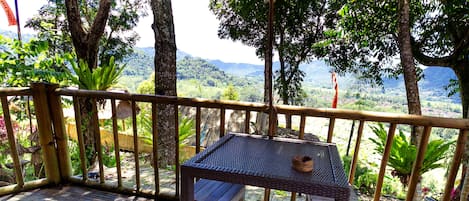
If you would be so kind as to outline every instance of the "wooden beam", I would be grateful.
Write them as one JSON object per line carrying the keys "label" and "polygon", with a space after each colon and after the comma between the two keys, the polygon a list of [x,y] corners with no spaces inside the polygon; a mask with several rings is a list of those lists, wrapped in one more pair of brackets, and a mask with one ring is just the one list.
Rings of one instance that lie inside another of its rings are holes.
{"label": "wooden beam", "polygon": [[[82,178],[84,182],[88,179],[87,162],[85,154],[86,150],[85,152],[84,138],[82,130],[82,126],[81,122],[82,122],[80,106],[80,100],[82,100],[78,97],[73,97],[73,102],[75,114],[75,116],[76,130],[78,143],[81,168],[82,172]],[[68,133],[71,134],[71,132]]]}
{"label": "wooden beam", "polygon": [[355,146],[353,157],[351,163],[349,175],[349,182],[352,186],[353,185],[356,168],[358,161],[358,157],[361,141],[362,136],[363,132],[364,126],[365,121],[361,120],[359,124],[358,133]]}
{"label": "wooden beam", "polygon": [[20,163],[17,146],[16,145],[16,141],[13,129],[13,127],[9,110],[7,97],[2,95],[1,100],[5,125],[7,131],[7,135],[9,146],[10,154],[13,160],[14,170],[16,181],[19,187],[22,187],[24,184],[24,179],[22,175],[23,168]]}
{"label": "wooden beam", "polygon": [[331,117],[333,118],[330,118],[328,130],[327,141],[329,143],[333,142],[332,141],[334,128],[335,126],[335,118]]}
{"label": "wooden beam", "polygon": [[117,120],[117,115],[116,100],[111,98],[112,123],[112,127],[114,143],[114,147],[116,162],[116,168],[118,180],[117,185],[118,187],[122,187],[122,175],[121,164],[120,153],[119,138]]}
{"label": "wooden beam", "polygon": [[200,152],[200,148],[201,142],[200,143],[201,137],[201,109],[200,107],[196,107],[196,122],[195,126],[196,132],[196,153],[198,153]]}
{"label": "wooden beam", "polygon": [[31,84],[37,120],[39,135],[39,141],[42,151],[44,162],[46,177],[50,183],[54,184],[58,184],[61,182],[60,171],[58,162],[57,153],[55,147],[55,141],[52,135],[51,114],[50,116],[46,89],[46,85],[42,83],[35,83]]}
{"label": "wooden beam", "polygon": [[139,192],[140,190],[140,174],[139,155],[139,148],[138,138],[137,119],[136,114],[137,116],[136,102],[134,101],[131,102],[132,110],[132,120],[133,132],[134,152],[135,169],[136,187],[136,191]]}
{"label": "wooden beam", "polygon": [[457,140],[456,148],[454,153],[453,158],[445,186],[444,193],[442,199],[443,200],[450,200],[451,192],[454,186],[454,183],[460,166],[461,160],[463,155],[468,133],[468,130],[465,130],[461,129]]}
{"label": "wooden beam", "polygon": [[49,103],[50,113],[52,117],[53,126],[55,134],[55,138],[57,145],[57,152],[60,171],[61,177],[62,182],[66,182],[69,177],[72,176],[72,166],[70,154],[68,147],[68,136],[66,132],[61,97],[54,93],[53,93],[60,85],[46,85]]}
{"label": "wooden beam", "polygon": [[374,199],[374,201],[379,201],[381,196],[381,192],[384,179],[385,172],[387,164],[391,150],[394,136],[396,128],[396,124],[391,123],[389,130],[387,138],[383,155],[381,162],[378,178],[375,190]]}
{"label": "wooden beam", "polygon": [[424,159],[425,154],[430,136],[432,128],[433,127],[427,126],[424,129],[420,142],[418,146],[418,150],[416,158],[414,162],[408,187],[408,189],[406,197],[406,201],[412,201],[414,197],[417,185],[420,179],[420,171],[422,167]]}

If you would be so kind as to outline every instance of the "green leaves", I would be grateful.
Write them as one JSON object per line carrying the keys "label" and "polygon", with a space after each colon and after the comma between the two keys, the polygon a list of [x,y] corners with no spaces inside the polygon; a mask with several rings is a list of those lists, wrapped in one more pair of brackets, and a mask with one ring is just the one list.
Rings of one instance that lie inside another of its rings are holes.
{"label": "green leaves", "polygon": [[65,57],[71,56],[67,53],[61,54],[49,54],[49,44],[47,41],[32,39],[27,42],[22,42],[8,38],[0,35],[0,62],[0,86],[28,86],[32,82],[43,82],[56,83],[64,85],[68,83],[67,72],[68,71]]}
{"label": "green leaves", "polygon": [[[104,35],[100,40],[99,57],[100,63],[108,63],[111,56],[114,56],[116,61],[121,61],[133,52],[133,48],[140,37],[137,32],[133,30],[137,25],[140,18],[147,15],[148,3],[146,0],[113,0],[111,10]],[[66,15],[66,9],[64,4],[64,0],[58,0],[56,1],[50,1],[39,10],[39,14],[26,22],[26,27],[36,30],[40,39],[45,41],[49,41],[51,47],[50,51],[54,53],[69,52],[73,51],[72,43],[68,26]],[[99,1],[81,1],[79,6],[84,24],[89,27],[93,23],[92,19],[94,19],[97,13]]]}
{"label": "green leaves", "polygon": [[[391,148],[390,156],[387,164],[394,169],[393,175],[399,177],[404,185],[406,185],[408,177],[410,176],[417,153],[417,147],[410,142],[402,131],[399,129],[399,134],[394,137]],[[455,141],[445,141],[440,139],[438,140],[433,140],[428,143],[420,173],[422,174],[436,168],[443,167],[442,159],[446,156],[446,153],[454,142]],[[375,150],[378,154],[383,154],[387,137],[387,133],[383,124],[379,123],[378,126],[370,126],[371,129],[375,134],[378,137],[369,139],[376,145]]]}
{"label": "green leaves", "polygon": [[71,62],[72,68],[77,76],[70,75],[72,82],[78,85],[80,89],[95,90],[105,90],[116,84],[117,84],[119,78],[125,66],[118,66],[114,61],[114,57],[111,57],[108,65],[100,66],[94,69],[90,69],[85,61],[81,60],[77,63],[75,62]]}

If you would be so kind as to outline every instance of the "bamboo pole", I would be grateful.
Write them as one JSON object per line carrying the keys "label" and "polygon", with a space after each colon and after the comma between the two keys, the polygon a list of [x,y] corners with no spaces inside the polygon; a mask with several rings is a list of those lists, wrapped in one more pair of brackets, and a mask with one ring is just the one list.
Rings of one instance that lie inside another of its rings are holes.
{"label": "bamboo pole", "polygon": [[151,191],[145,190],[141,190],[140,192],[136,192],[135,189],[127,187],[123,187],[119,188],[117,186],[110,184],[99,184],[95,182],[87,181],[83,181],[80,179],[75,177],[71,177],[71,183],[74,185],[79,185],[93,188],[109,192],[112,192],[120,194],[133,195],[152,199],[157,195],[158,199],[165,200],[178,201],[179,199],[173,194],[166,192],[155,195],[155,193]]}
{"label": "bamboo pole", "polygon": [[137,121],[136,114],[137,116],[136,107],[136,102],[134,101],[131,102],[132,110],[132,121],[133,131],[134,151],[135,170],[136,186],[136,191],[139,192],[140,190],[140,172],[138,144]]}
{"label": "bamboo pole", "polygon": [[225,134],[225,110],[226,109],[222,108],[220,110],[220,138],[224,136]]}
{"label": "bamboo pole", "polygon": [[[305,115],[301,115],[300,122],[300,130],[298,138],[302,140],[304,139],[305,127],[306,120],[306,116]],[[291,192],[291,201],[295,201],[297,196],[296,192]]]}
{"label": "bamboo pole", "polygon": [[[99,121],[97,107],[97,101],[95,97],[93,100],[92,98],[92,113],[91,118],[92,118],[91,122],[94,129],[94,134],[96,149],[98,157],[98,161],[100,182],[101,184],[105,182],[104,177],[103,157],[101,142],[101,137],[99,125]],[[89,165],[93,165],[95,164],[91,164]]]}
{"label": "bamboo pole", "polygon": [[62,182],[66,182],[69,177],[72,176],[72,167],[70,153],[68,147],[68,136],[66,132],[63,112],[61,98],[53,92],[60,86],[56,85],[47,85],[47,91],[49,103],[50,113],[52,116],[53,127],[55,132],[55,138],[57,145],[58,162],[60,170],[61,178]]}
{"label": "bamboo pole", "polygon": [[[419,126],[426,126],[461,129],[469,129],[469,119],[453,118],[434,117],[415,115],[388,113],[380,112],[360,111],[344,109],[316,108],[281,105],[275,106],[277,113],[281,114],[302,115],[315,117],[334,118],[352,120],[362,120],[376,122],[386,122],[398,124],[403,124]],[[55,91],[60,95],[73,96],[83,96],[101,98],[114,98],[124,100],[134,100],[140,102],[150,102],[157,101],[162,104],[177,104],[183,106],[196,106],[208,108],[222,108],[236,110],[246,110],[262,112],[268,112],[268,105],[264,104],[223,100],[212,100],[197,98],[186,98],[155,95],[131,94],[111,92],[69,89],[60,88]]]}
{"label": "bamboo pole", "polygon": [[354,151],[353,157],[351,163],[349,175],[349,182],[352,186],[353,185],[356,168],[358,161],[359,151],[362,137],[364,126],[365,121],[363,120],[361,120],[359,124],[358,132],[355,146]]}
{"label": "bamboo pole", "polygon": [[296,201],[297,194],[295,192],[291,192],[291,201]]}
{"label": "bamboo pole", "polygon": [[49,185],[49,182],[47,178],[42,178],[44,179],[39,179],[32,181],[25,182],[23,186],[20,186],[17,184],[10,185],[6,186],[2,186],[0,189],[0,196],[4,196],[10,194],[10,195],[13,194],[23,192],[40,188]]}
{"label": "bamboo pole", "polygon": [[264,193],[264,201],[270,201],[270,194],[271,190],[267,188],[265,188]]}
{"label": "bamboo pole", "polygon": [[59,184],[61,179],[60,172],[55,144],[54,139],[52,135],[51,118],[48,107],[48,102],[46,92],[46,88],[44,84],[40,83],[34,83],[30,86],[32,86],[33,98],[35,106],[39,135],[39,141],[42,151],[45,169],[46,177],[51,184]]}
{"label": "bamboo pole", "polygon": [[22,172],[22,167],[20,163],[19,157],[16,144],[16,140],[14,134],[11,118],[8,105],[8,101],[6,96],[2,96],[1,99],[4,118],[5,125],[7,132],[7,136],[10,148],[11,153],[10,154],[13,160],[14,169],[16,181],[19,187],[23,187],[24,183]]}
{"label": "bamboo pole", "polygon": [[85,152],[84,139],[82,131],[82,127],[81,120],[82,122],[81,113],[79,102],[80,102],[80,98],[76,97],[73,97],[73,102],[75,114],[75,119],[77,134],[79,151],[81,166],[82,174],[82,178],[85,182],[88,178],[88,173],[86,165],[87,161],[86,160]]}
{"label": "bamboo pole", "polygon": [[300,122],[300,126],[299,139],[304,139],[305,129],[306,120],[306,116],[305,115],[301,115]]}
{"label": "bamboo pole", "polygon": [[174,112],[175,130],[175,134],[174,138],[175,142],[175,167],[176,165],[175,171],[176,189],[175,191],[176,197],[179,197],[180,193],[180,171],[179,152],[179,118],[178,105],[174,105]]}
{"label": "bamboo pole", "polygon": [[251,114],[250,110],[245,110],[245,128],[244,132],[247,134],[251,133],[250,132],[250,118],[251,118],[250,114]]}
{"label": "bamboo pole", "polygon": [[115,154],[116,162],[116,168],[118,180],[117,185],[118,187],[122,187],[122,177],[121,166],[120,151],[118,134],[117,115],[116,117],[117,112],[116,105],[116,99],[111,99],[112,122],[112,123],[112,129],[113,133]]}
{"label": "bamboo pole", "polygon": [[152,116],[151,114],[152,122],[152,128],[153,156],[154,179],[155,185],[155,192],[156,197],[158,195],[160,191],[159,184],[159,177],[158,158],[158,135],[159,137],[158,128],[157,107],[157,103],[152,103]]}
{"label": "bamboo pole", "polygon": [[336,118],[332,118],[334,117],[330,118],[329,127],[328,129],[327,142],[330,143],[332,142],[333,133],[335,125],[335,122]]}
{"label": "bamboo pole", "polygon": [[28,96],[32,95],[32,91],[30,88],[26,87],[7,87],[9,88],[0,87],[0,97],[7,96]]}
{"label": "bamboo pole", "polygon": [[465,130],[461,129],[459,134],[458,136],[456,148],[455,153],[454,152],[452,163],[450,168],[445,186],[444,193],[442,199],[442,200],[447,201],[445,200],[450,200],[451,192],[454,186],[454,184],[460,165],[462,157],[464,153],[464,148],[466,143],[466,139],[468,134],[468,130]]}
{"label": "bamboo pole", "polygon": [[196,130],[196,154],[200,152],[200,147],[201,141],[200,143],[201,137],[201,109],[200,107],[196,107],[196,122],[195,126]]}
{"label": "bamboo pole", "polygon": [[381,196],[381,191],[384,179],[384,176],[387,164],[392,146],[394,136],[396,128],[396,124],[392,123],[391,124],[388,133],[388,134],[383,155],[381,162],[378,178],[375,190],[374,199],[374,201],[379,201]]}
{"label": "bamboo pole", "polygon": [[422,167],[424,158],[428,143],[432,128],[433,127],[427,126],[424,129],[423,135],[421,137],[420,143],[419,143],[417,155],[415,160],[413,166],[409,183],[406,197],[406,201],[412,201],[414,197],[417,185],[419,181],[420,175],[420,171]]}
{"label": "bamboo pole", "polygon": [[222,100],[212,100],[200,98],[185,98],[173,96],[154,95],[144,94],[134,94],[100,91],[85,90],[69,89],[62,88],[55,90],[59,95],[72,96],[84,96],[92,98],[113,98],[123,100],[133,100],[139,102],[146,102],[150,103],[157,100],[159,104],[176,104],[180,106],[188,106],[192,107],[197,106],[208,108],[219,108],[224,107],[225,109],[240,110],[244,110],[248,109],[252,111],[267,112],[268,106],[264,104],[260,103],[242,102],[238,101]]}

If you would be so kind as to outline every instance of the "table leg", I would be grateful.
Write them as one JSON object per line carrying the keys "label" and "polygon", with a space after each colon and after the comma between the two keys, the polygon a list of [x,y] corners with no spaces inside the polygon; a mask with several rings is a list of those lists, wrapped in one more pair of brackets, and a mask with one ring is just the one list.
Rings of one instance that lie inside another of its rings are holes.
{"label": "table leg", "polygon": [[194,177],[188,174],[187,173],[187,172],[182,169],[181,170],[181,189],[180,200],[183,201],[194,201]]}

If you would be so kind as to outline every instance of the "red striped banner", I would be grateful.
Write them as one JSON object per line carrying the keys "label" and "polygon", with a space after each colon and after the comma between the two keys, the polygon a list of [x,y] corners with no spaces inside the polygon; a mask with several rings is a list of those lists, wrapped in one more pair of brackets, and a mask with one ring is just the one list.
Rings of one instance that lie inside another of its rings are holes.
{"label": "red striped banner", "polygon": [[9,25],[10,26],[17,25],[15,16],[11,9],[6,1],[7,0],[0,0],[0,3],[3,8],[3,9],[5,12],[8,19]]}
{"label": "red striped banner", "polygon": [[338,96],[338,85],[337,78],[335,72],[332,72],[332,77],[333,87],[335,91],[335,92],[332,103],[332,108],[337,108]]}

